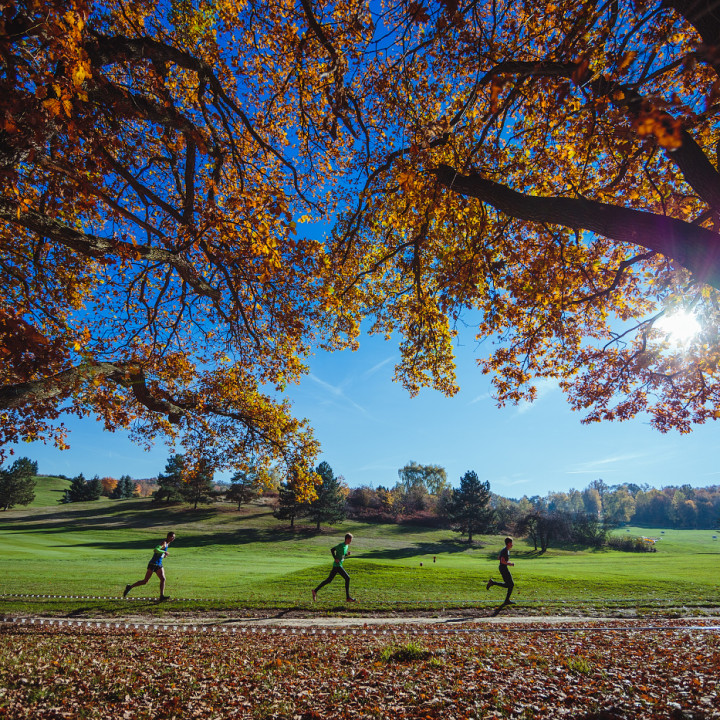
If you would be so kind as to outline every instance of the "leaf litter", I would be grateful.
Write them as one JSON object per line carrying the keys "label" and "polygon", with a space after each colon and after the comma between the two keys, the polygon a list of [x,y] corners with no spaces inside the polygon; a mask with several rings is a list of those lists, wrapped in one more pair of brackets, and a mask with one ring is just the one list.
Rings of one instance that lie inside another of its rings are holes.
{"label": "leaf litter", "polygon": [[575,720],[695,720],[720,719],[720,635],[716,628],[683,627],[667,621],[665,627],[604,629],[591,624],[568,633],[550,625],[532,629],[497,626],[490,631],[418,633],[399,626],[386,633],[358,631],[316,635],[273,632],[241,633],[180,633],[173,631],[142,632],[113,628],[89,628],[74,632],[62,627],[0,627],[0,718],[21,719],[101,718],[164,719],[274,718],[292,720],[320,718],[393,718],[399,720],[461,720],[481,718],[571,718]]}

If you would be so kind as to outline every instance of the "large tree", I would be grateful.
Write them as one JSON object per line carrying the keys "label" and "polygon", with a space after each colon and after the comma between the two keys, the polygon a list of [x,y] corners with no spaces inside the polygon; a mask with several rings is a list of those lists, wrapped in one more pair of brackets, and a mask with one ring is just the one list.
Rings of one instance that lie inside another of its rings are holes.
{"label": "large tree", "polygon": [[[0,407],[0,444],[41,437],[64,444],[63,413],[98,414],[108,428],[129,428],[141,442],[165,435],[178,443],[189,462],[246,470],[248,457],[265,476],[274,468],[298,479],[297,491],[312,495],[315,440],[276,393],[299,378],[313,343],[331,348],[356,343],[363,317],[372,317],[372,330],[402,338],[397,378],[414,394],[424,385],[455,393],[453,342],[457,322],[475,321],[479,337],[500,340],[480,357],[482,369],[493,374],[499,402],[535,397],[534,378],[555,378],[588,420],[623,419],[647,410],[656,428],[685,430],[720,413],[718,289],[720,285],[720,174],[717,169],[720,12],[707,0],[592,1],[406,0],[390,3],[234,0],[106,0],[17,0],[5,3],[0,28]],[[691,308],[704,327],[680,352],[657,327],[660,317]],[[335,225],[323,243],[314,220]]]}
{"label": "large tree", "polygon": [[[377,332],[401,334],[403,358],[397,375],[412,393],[426,383],[454,393],[453,336],[464,316],[477,323],[479,340],[493,339],[479,346],[482,371],[492,372],[499,402],[534,398],[536,377],[555,378],[587,420],[622,419],[647,411],[655,428],[684,430],[720,415],[720,304],[720,174],[718,168],[720,60],[720,9],[708,0],[609,1],[426,0],[392,4],[378,29],[386,33],[383,60],[366,79],[373,84],[382,113],[363,125],[371,135],[368,171],[335,234],[338,309],[348,317],[374,313]],[[703,327],[691,343],[678,349],[658,322],[682,309],[693,312]]]}
{"label": "large tree", "polygon": [[264,474],[280,464],[300,477],[299,489],[313,486],[306,474],[317,446],[306,427],[273,392],[298,379],[311,341],[323,325],[322,244],[297,233],[297,223],[327,213],[328,173],[343,169],[342,144],[327,127],[330,99],[323,91],[327,53],[308,29],[302,8],[245,2],[47,0],[4,3],[0,34],[0,405],[3,415],[0,444],[49,436],[64,447],[63,414],[97,414],[109,429],[128,428],[142,442],[164,435],[180,443],[187,462],[243,469],[243,458],[251,457]]}

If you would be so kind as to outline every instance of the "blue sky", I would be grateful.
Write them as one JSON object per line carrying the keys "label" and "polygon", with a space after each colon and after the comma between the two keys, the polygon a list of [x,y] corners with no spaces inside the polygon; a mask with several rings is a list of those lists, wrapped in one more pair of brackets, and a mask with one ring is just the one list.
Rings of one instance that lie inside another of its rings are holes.
{"label": "blue sky", "polygon": [[[412,400],[392,379],[398,354],[396,345],[374,336],[363,338],[360,350],[318,355],[311,360],[311,374],[289,392],[298,416],[309,418],[323,447],[322,458],[351,485],[394,486],[398,469],[410,461],[444,466],[454,486],[467,470],[474,470],[496,493],[510,498],[585,487],[590,481],[601,478],[608,484],[631,482],[659,487],[686,483],[698,487],[720,483],[720,469],[715,451],[718,428],[713,424],[698,427],[688,435],[657,433],[641,417],[624,423],[580,424],[581,415],[571,411],[560,391],[552,384],[540,384],[536,403],[498,409],[490,394],[489,379],[476,368],[477,347],[469,331],[456,351],[461,392],[452,399],[428,389]],[[15,451],[38,461],[41,473],[52,473],[119,476],[126,473],[136,478],[151,477],[162,471],[170,451],[163,443],[148,452],[130,443],[122,433],[106,433],[94,419],[72,422],[71,449],[63,452],[38,444],[17,447]]]}

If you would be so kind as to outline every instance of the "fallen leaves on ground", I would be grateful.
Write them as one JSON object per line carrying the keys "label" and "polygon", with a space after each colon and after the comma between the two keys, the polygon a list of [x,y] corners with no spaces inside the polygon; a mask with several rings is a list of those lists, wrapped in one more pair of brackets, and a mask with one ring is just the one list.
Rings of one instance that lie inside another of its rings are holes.
{"label": "fallen leaves on ground", "polygon": [[0,628],[0,718],[24,719],[99,718],[141,719],[202,718],[282,718],[304,720],[323,718],[463,719],[468,718],[565,718],[594,720],[719,718],[720,634],[712,628],[667,627],[662,629],[625,628],[612,630],[590,626],[567,633],[549,626],[531,631],[507,627],[467,632],[424,634],[397,628],[339,633],[241,632],[234,634],[214,632],[143,631],[108,628],[6,627]]}

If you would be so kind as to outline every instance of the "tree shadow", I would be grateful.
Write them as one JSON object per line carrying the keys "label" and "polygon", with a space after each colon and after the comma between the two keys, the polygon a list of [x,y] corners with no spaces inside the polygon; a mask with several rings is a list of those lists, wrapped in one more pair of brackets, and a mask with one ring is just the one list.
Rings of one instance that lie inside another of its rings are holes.
{"label": "tree shadow", "polygon": [[209,520],[216,515],[214,509],[208,508],[191,509],[186,506],[157,504],[149,500],[141,505],[136,501],[117,501],[117,505],[109,507],[105,503],[99,507],[89,506],[83,503],[82,507],[74,507],[70,504],[54,512],[38,514],[31,518],[24,514],[16,517],[9,516],[0,518],[0,523],[13,531],[33,532],[40,530],[44,533],[64,533],[70,530],[81,530],[105,527],[109,530],[122,529],[141,529],[162,525],[171,528],[174,524]]}
{"label": "tree shadow", "polygon": [[434,533],[446,529],[444,528],[434,527],[427,525],[423,525],[419,524],[398,522],[391,525],[390,528],[389,534],[399,534],[397,535],[409,534]]}
{"label": "tree shadow", "polygon": [[[176,548],[204,548],[212,546],[237,546],[258,543],[270,543],[279,541],[300,540],[296,533],[276,529],[238,528],[230,531],[207,533],[196,535],[179,536],[172,546],[171,551]],[[135,540],[104,540],[85,543],[73,543],[71,547],[91,547],[108,550],[123,549],[148,549],[149,545],[147,537]]]}
{"label": "tree shadow", "polygon": [[463,552],[471,547],[466,542],[449,540],[451,541],[425,542],[416,543],[412,546],[399,548],[389,548],[366,551],[356,556],[369,559],[398,560],[421,556],[458,553]]}

